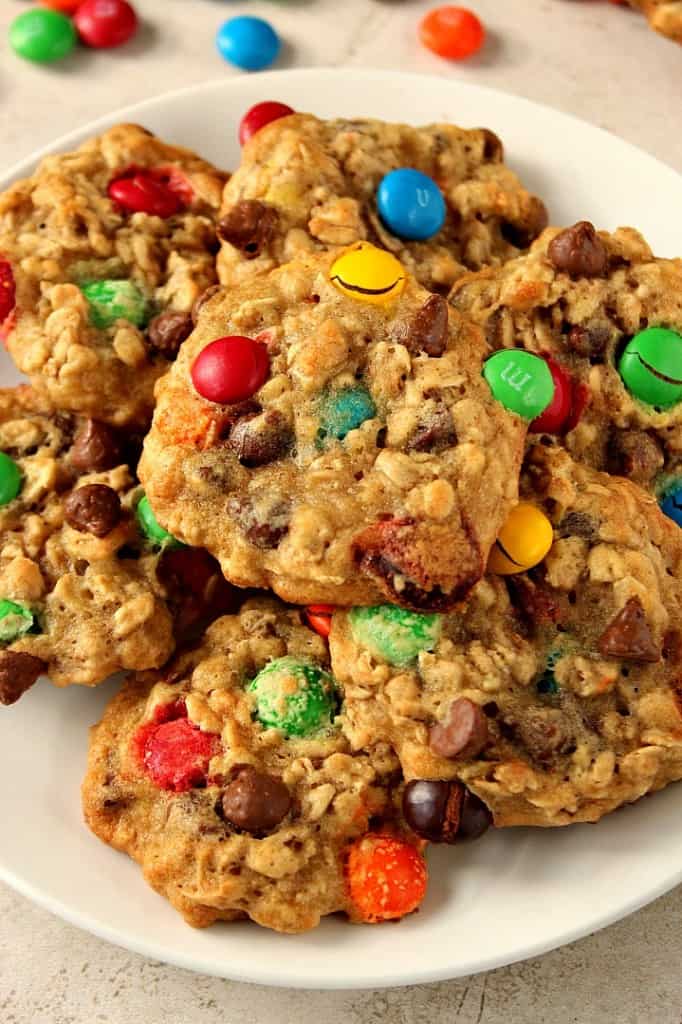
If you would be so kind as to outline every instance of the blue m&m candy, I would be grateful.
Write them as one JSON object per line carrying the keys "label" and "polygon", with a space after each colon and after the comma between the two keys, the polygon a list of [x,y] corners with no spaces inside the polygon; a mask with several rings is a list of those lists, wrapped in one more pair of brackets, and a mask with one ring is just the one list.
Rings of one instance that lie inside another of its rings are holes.
{"label": "blue m&m candy", "polygon": [[682,527],[682,480],[678,480],[665,492],[660,501],[660,507],[664,514],[674,521],[678,526]]}
{"label": "blue m&m candy", "polygon": [[380,182],[377,192],[377,206],[380,217],[387,229],[399,238],[410,240],[425,240],[436,234],[443,226],[446,215],[446,208],[442,193],[435,181],[426,175],[412,168],[401,168],[388,173]]}
{"label": "blue m&m candy", "polygon": [[234,17],[223,23],[218,32],[216,39],[217,48],[224,59],[240,68],[250,71],[257,71],[267,67],[275,61],[281,46],[280,38],[270,23],[260,18],[246,15]]}

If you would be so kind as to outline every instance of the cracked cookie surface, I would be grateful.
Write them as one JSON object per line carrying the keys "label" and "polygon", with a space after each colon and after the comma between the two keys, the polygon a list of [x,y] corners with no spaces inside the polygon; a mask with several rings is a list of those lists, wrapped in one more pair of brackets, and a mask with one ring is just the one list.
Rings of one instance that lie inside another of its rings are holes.
{"label": "cracked cookie surface", "polygon": [[187,150],[165,144],[144,129],[133,125],[118,125],[70,153],[47,156],[31,177],[17,182],[0,196],[0,264],[12,269],[14,302],[2,328],[8,349],[19,367],[51,402],[63,409],[88,414],[116,424],[143,423],[151,416],[154,382],[166,369],[191,326],[190,310],[197,297],[215,282],[215,222],[225,175]]}
{"label": "cracked cookie surface", "polygon": [[542,507],[554,526],[554,543],[543,562],[528,573],[482,579],[462,609],[449,615],[395,622],[395,609],[338,611],[333,618],[330,640],[333,671],[345,691],[342,725],[354,746],[361,747],[369,737],[395,745],[406,779],[459,779],[492,810],[496,825],[550,826],[597,820],[617,807],[682,777],[682,693],[679,680],[682,661],[682,542],[679,529],[659,512],[653,498],[625,480],[613,478],[572,462],[565,451],[538,446],[530,450],[522,478],[521,497]]}

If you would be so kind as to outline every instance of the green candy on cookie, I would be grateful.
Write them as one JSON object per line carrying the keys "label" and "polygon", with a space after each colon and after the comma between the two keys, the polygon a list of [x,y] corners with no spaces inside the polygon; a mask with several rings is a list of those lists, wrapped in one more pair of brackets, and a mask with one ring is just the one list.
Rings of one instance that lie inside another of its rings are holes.
{"label": "green candy on cookie", "polygon": [[34,613],[25,605],[6,599],[0,599],[0,643],[7,644],[18,639],[33,629],[35,622]]}
{"label": "green candy on cookie", "polygon": [[147,496],[143,495],[136,507],[136,517],[140,530],[145,537],[153,546],[167,548],[184,546],[158,523]]}
{"label": "green candy on cookie", "polygon": [[21,471],[14,460],[4,452],[0,452],[0,507],[8,504],[17,497],[21,489],[22,483]]}
{"label": "green candy on cookie", "polygon": [[634,397],[649,405],[664,409],[670,408],[682,400],[682,335],[667,327],[649,327],[635,335],[624,349],[618,368],[622,379],[626,387]]}
{"label": "green candy on cookie", "polygon": [[336,707],[337,689],[335,681],[331,675],[312,662],[290,656],[285,656],[274,660],[264,667],[248,685],[247,690],[254,695],[256,703],[256,717],[264,727],[279,729],[288,736],[304,737],[313,735],[331,726]]}
{"label": "green candy on cookie", "polygon": [[420,652],[433,650],[441,636],[442,618],[437,614],[420,614],[391,605],[382,605],[371,607],[356,607],[349,612],[349,620],[354,639],[376,656],[396,666],[405,666],[416,660]]}
{"label": "green candy on cookie", "polygon": [[150,318],[150,310],[146,299],[140,289],[130,280],[106,280],[91,281],[81,286],[81,290],[89,304],[91,324],[99,330],[113,326],[119,319],[127,320],[138,328],[144,327]]}

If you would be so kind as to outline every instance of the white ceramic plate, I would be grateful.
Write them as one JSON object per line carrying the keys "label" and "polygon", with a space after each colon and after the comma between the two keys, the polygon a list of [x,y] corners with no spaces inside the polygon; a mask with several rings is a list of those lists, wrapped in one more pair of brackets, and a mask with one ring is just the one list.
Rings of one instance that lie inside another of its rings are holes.
{"label": "white ceramic plate", "polygon": [[[94,691],[36,686],[18,705],[0,712],[0,879],[70,922],[113,942],[156,959],[219,976],[267,984],[316,988],[361,988],[425,982],[482,971],[548,950],[598,929],[644,905],[682,880],[682,787],[672,787],[595,825],[552,831],[516,830],[489,835],[476,845],[430,851],[431,886],[422,911],[397,926],[357,927],[329,919],[317,931],[298,937],[280,936],[248,924],[223,925],[196,932],[143,883],[137,866],[92,838],[81,822],[79,788],[86,757],[87,727],[96,720],[117,686],[112,681]],[[441,78],[352,70],[309,70],[247,76],[179,91],[117,112],[58,141],[45,152],[66,149],[115,122],[132,119],[228,168],[239,162],[236,127],[241,114],[258,100],[275,98],[323,116],[368,116],[421,123],[447,119],[466,126],[489,126],[503,137],[510,162],[548,203],[554,224],[589,218],[605,229],[631,223],[643,230],[661,255],[677,255],[682,245],[682,181],[676,173],[634,147],[587,124],[519,98]],[[4,353],[0,361],[0,378],[4,384],[19,379]],[[37,156],[9,172],[4,183],[31,170]]]}

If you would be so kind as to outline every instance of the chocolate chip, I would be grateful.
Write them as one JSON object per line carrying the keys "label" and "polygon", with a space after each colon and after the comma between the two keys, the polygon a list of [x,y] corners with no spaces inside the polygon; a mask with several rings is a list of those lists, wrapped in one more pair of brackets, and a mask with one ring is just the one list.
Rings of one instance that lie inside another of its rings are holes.
{"label": "chocolate chip", "polygon": [[560,711],[553,709],[529,709],[520,722],[516,723],[513,730],[518,736],[533,760],[543,763],[549,762],[557,755],[566,751],[570,745],[572,737],[567,733],[567,725],[563,715]]}
{"label": "chocolate chip", "polygon": [[485,323],[485,335],[489,348],[493,351],[497,351],[504,347],[504,332],[506,315],[503,307],[498,307],[490,314]]}
{"label": "chocolate chip", "polygon": [[123,448],[120,437],[114,429],[108,425],[93,419],[88,419],[78,431],[70,451],[70,460],[72,465],[81,472],[99,472],[113,468],[123,462]]}
{"label": "chocolate chip", "polygon": [[526,221],[520,224],[514,224],[510,222],[503,222],[500,226],[502,235],[508,243],[519,249],[527,249],[547,226],[549,220],[547,210],[541,200],[533,197],[531,203],[531,207]]}
{"label": "chocolate chip", "polygon": [[87,532],[99,538],[106,536],[119,522],[121,515],[121,506],[119,496],[111,487],[101,484],[89,484],[72,491],[64,501],[64,511],[66,520],[70,526],[81,532]]}
{"label": "chocolate chip", "polygon": [[402,809],[406,823],[417,835],[432,842],[452,844],[460,840],[478,838],[488,827],[492,819],[487,807],[458,781],[428,780],[411,780],[406,786],[403,794]]}
{"label": "chocolate chip", "polygon": [[655,438],[644,431],[627,430],[614,432],[607,450],[608,461],[607,468],[610,473],[627,477],[639,485],[647,486],[663,467],[665,460],[661,445]]}
{"label": "chocolate chip", "polygon": [[488,738],[488,726],[486,717],[480,706],[469,699],[463,697],[455,700],[451,703],[444,721],[432,725],[429,734],[429,746],[432,752],[441,757],[464,760],[477,757],[487,744]]}
{"label": "chocolate chip", "polygon": [[204,305],[216,294],[221,290],[221,286],[216,284],[208,287],[198,296],[193,305],[191,313],[193,324],[196,325],[201,311]]}
{"label": "chocolate chip", "polygon": [[507,584],[513,604],[518,610],[530,634],[533,635],[539,627],[558,622],[561,617],[561,606],[552,592],[548,587],[534,581],[527,577],[520,576],[516,579],[512,576],[507,578]]}
{"label": "chocolate chip", "polygon": [[47,667],[46,663],[41,659],[27,653],[7,651],[0,652],[0,704],[7,705],[13,704],[32,686]]}
{"label": "chocolate chip", "polygon": [[504,157],[504,149],[503,144],[499,137],[492,131],[486,128],[480,129],[484,137],[483,158],[487,161],[497,163],[502,162]]}
{"label": "chocolate chip", "polygon": [[567,347],[579,355],[592,359],[598,359],[602,357],[606,347],[612,336],[612,330],[606,326],[598,325],[572,325],[565,337],[565,343]]}
{"label": "chocolate chip", "polygon": [[237,828],[252,834],[261,834],[269,832],[278,826],[287,815],[291,807],[291,798],[287,788],[280,778],[259,771],[248,765],[240,765],[235,768],[235,776],[222,795],[222,812],[225,819]]}
{"label": "chocolate chip", "polygon": [[147,329],[147,338],[151,346],[167,358],[172,360],[176,355],[181,345],[193,330],[193,322],[191,314],[186,312],[168,311],[157,316],[150,323]]}
{"label": "chocolate chip", "polygon": [[444,297],[433,294],[424,304],[402,331],[400,340],[407,347],[411,354],[416,355],[423,353],[431,357],[438,357],[442,355],[447,347],[448,337],[448,303]]}
{"label": "chocolate chip", "polygon": [[439,452],[457,444],[457,437],[451,414],[447,406],[439,402],[433,409],[427,411],[424,416],[420,418],[414,430],[407,441],[405,450],[423,452]]}
{"label": "chocolate chip", "polygon": [[278,221],[278,215],[275,209],[257,200],[241,200],[222,217],[218,224],[218,236],[239,250],[248,258],[256,258],[268,245],[274,235]]}
{"label": "chocolate chip", "polygon": [[632,596],[607,627],[598,642],[598,648],[601,654],[610,658],[654,663],[661,659],[661,651],[655,640],[647,620],[640,599]]}
{"label": "chocolate chip", "polygon": [[605,275],[608,265],[608,252],[604,243],[590,222],[582,221],[563,231],[554,238],[548,248],[548,257],[556,269],[574,278],[581,277],[597,277]]}
{"label": "chocolate chip", "polygon": [[233,516],[249,542],[261,550],[270,550],[276,548],[289,531],[290,507],[287,502],[279,502],[265,510],[258,509],[250,499],[234,497],[228,501],[228,511]]}
{"label": "chocolate chip", "polygon": [[293,441],[293,433],[285,417],[276,410],[270,410],[261,416],[241,419],[233,428],[229,436],[229,446],[235,453],[240,463],[250,469],[267,464],[282,458],[290,449]]}
{"label": "chocolate chip", "polygon": [[465,789],[460,815],[460,820],[458,840],[474,840],[480,838],[489,828],[493,822],[493,815],[484,802],[469,790]]}
{"label": "chocolate chip", "polygon": [[591,541],[597,540],[599,533],[599,525],[596,519],[587,513],[579,511],[571,511],[562,518],[557,528],[557,531],[560,537],[576,536]]}

